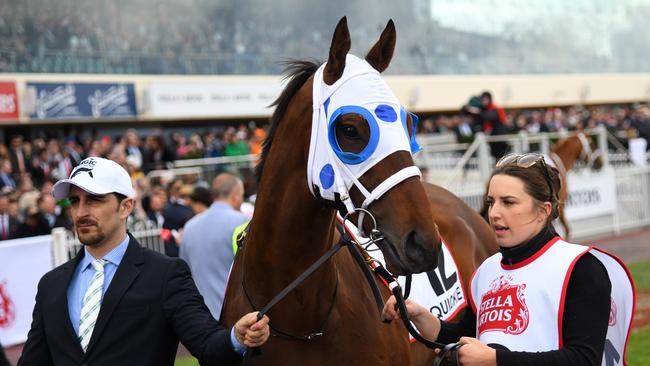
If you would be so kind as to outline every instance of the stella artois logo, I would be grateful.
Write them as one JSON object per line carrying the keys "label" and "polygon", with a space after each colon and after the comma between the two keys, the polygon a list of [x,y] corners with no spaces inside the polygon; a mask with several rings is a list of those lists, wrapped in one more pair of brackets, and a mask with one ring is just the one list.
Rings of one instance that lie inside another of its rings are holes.
{"label": "stella artois logo", "polygon": [[529,323],[529,312],[525,300],[523,291],[526,287],[526,284],[514,285],[511,284],[512,278],[509,276],[500,276],[491,283],[490,288],[486,293],[482,295],[480,307],[478,315],[478,327],[479,335],[488,331],[500,331],[506,334],[521,334],[527,327]]}
{"label": "stella artois logo", "polygon": [[6,290],[6,282],[2,282],[4,283],[0,283],[0,328],[6,328],[10,326],[14,323],[15,317],[15,312],[14,305]]}

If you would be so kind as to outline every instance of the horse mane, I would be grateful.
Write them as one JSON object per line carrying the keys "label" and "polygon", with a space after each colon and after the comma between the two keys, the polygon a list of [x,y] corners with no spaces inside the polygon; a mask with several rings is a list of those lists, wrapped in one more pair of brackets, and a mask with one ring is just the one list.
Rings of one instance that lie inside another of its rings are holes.
{"label": "horse mane", "polygon": [[270,150],[279,124],[287,110],[289,103],[308,78],[316,72],[321,63],[315,60],[288,60],[282,63],[286,66],[283,71],[283,80],[289,79],[287,85],[280,95],[270,106],[277,106],[270,120],[271,127],[268,135],[263,144],[259,162],[256,168],[255,172],[257,183],[259,184],[264,167],[266,158]]}

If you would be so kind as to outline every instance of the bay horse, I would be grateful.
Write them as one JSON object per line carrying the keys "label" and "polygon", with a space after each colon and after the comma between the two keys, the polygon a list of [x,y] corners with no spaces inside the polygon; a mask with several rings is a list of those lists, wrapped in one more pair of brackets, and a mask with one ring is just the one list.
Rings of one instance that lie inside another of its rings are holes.
{"label": "bay horse", "polygon": [[[369,97],[379,103],[372,116],[358,108],[338,108],[338,117],[331,111],[329,137],[331,146],[340,159],[373,159],[374,154],[368,154],[368,147],[377,146],[376,138],[388,128],[403,127],[404,140],[413,133],[413,119],[407,116],[395,125],[401,112],[380,100],[385,83],[378,74],[387,68],[393,55],[396,39],[395,27],[391,19],[364,61],[348,54],[351,43],[346,17],[339,21],[334,33],[327,62],[323,67],[309,61],[297,61],[289,65],[290,80],[275,104],[270,133],[264,145],[258,169],[259,185],[256,208],[243,244],[236,256],[226,290],[221,321],[229,327],[245,313],[258,310],[332,247],[337,202],[326,200],[327,191],[313,186],[310,168],[312,147],[317,111],[328,113],[328,106],[336,104],[336,94],[324,101],[314,97],[320,91],[332,89],[350,97]],[[396,322],[384,324],[374,306],[374,299],[361,271],[347,251],[341,251],[327,261],[268,312],[273,335],[257,355],[247,360],[252,365],[367,365],[408,365],[411,361],[408,336],[403,325]],[[440,238],[433,219],[426,192],[417,175],[412,174],[414,166],[411,151],[397,149],[354,178],[348,196],[334,194],[340,204],[366,207],[376,220],[384,238],[379,244],[387,260],[387,268],[396,274],[416,273],[434,269],[440,249]],[[332,167],[323,166],[315,180],[324,188],[338,186]],[[358,86],[372,90],[366,96],[344,88],[367,80],[373,84]],[[353,68],[373,68],[358,78],[349,78]],[[370,220],[364,220],[363,228],[370,231]],[[384,299],[390,294],[384,287]],[[408,173],[396,180],[401,172]],[[387,181],[393,188],[386,189]]]}
{"label": "bay horse", "polygon": [[559,141],[552,147],[546,159],[548,163],[558,169],[561,183],[561,189],[559,193],[559,216],[558,218],[564,229],[564,237],[567,241],[571,232],[564,211],[565,204],[568,197],[567,180],[567,174],[573,167],[577,161],[583,161],[590,169],[597,170],[601,169],[603,162],[602,158],[593,140],[581,131],[573,135]]}

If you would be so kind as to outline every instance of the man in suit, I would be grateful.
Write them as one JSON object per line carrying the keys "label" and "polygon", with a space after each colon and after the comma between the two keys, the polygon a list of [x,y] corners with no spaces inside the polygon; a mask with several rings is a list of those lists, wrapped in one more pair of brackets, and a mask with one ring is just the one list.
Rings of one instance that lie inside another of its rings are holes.
{"label": "man in suit", "polygon": [[11,215],[9,208],[10,204],[10,198],[8,194],[0,193],[0,240],[5,240],[12,239],[16,238],[20,223],[17,218]]}
{"label": "man in suit", "polygon": [[54,187],[52,193],[57,200],[69,197],[76,234],[85,247],[75,258],[45,274],[39,283],[32,323],[19,365],[107,365],[173,365],[179,339],[203,365],[219,365],[238,364],[245,347],[256,347],[265,343],[269,336],[268,317],[257,322],[256,313],[250,313],[241,318],[231,330],[221,327],[211,315],[196,287],[186,263],[182,260],[165,256],[141,247],[126,231],[126,221],[134,206],[135,193],[126,170],[114,162],[100,158],[88,158],[81,162],[73,171],[68,179],[61,180]]}

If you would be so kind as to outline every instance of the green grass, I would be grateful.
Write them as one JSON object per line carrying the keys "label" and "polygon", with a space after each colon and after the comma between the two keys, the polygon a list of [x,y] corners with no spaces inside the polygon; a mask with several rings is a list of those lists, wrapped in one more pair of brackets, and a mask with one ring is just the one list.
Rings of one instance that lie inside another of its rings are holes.
{"label": "green grass", "polygon": [[627,354],[628,366],[643,365],[650,365],[650,326],[639,330],[633,330],[630,337],[628,347]]}
{"label": "green grass", "polygon": [[187,357],[180,357],[175,360],[175,362],[174,366],[199,366],[198,360],[193,357],[189,356],[185,356]]}
{"label": "green grass", "polygon": [[[641,329],[634,329],[631,333],[628,345],[627,354],[628,365],[632,366],[639,365],[650,365],[650,327],[646,327]],[[650,261],[642,261],[644,262],[633,263],[628,265],[636,286],[637,291],[646,290],[650,290]]]}
{"label": "green grass", "polygon": [[644,262],[633,263],[628,265],[636,286],[637,290],[650,290],[650,261],[642,261]]}

